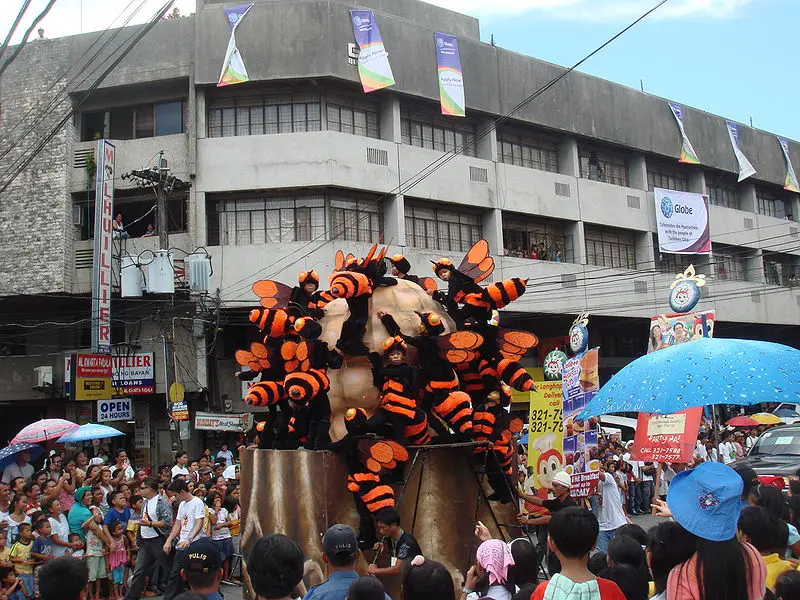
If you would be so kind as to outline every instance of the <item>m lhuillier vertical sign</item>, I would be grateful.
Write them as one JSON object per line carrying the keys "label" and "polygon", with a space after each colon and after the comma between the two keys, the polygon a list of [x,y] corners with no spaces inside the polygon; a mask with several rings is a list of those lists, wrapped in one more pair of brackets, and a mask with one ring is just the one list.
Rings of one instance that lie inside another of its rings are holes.
{"label": "m lhuillier vertical sign", "polygon": [[96,185],[92,293],[92,345],[94,353],[111,354],[111,293],[112,271],[112,233],[115,166],[115,146],[106,140],[99,140],[96,151]]}

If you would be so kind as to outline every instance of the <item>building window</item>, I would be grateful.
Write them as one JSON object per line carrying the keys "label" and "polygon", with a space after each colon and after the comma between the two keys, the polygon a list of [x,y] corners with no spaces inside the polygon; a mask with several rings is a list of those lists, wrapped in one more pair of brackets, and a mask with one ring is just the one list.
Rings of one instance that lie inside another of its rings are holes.
{"label": "building window", "polygon": [[[114,201],[114,214],[121,214],[125,230],[131,238],[142,237],[146,232],[148,225],[153,225],[157,234],[158,222],[155,210],[156,200],[151,191],[151,196],[141,195],[141,191],[135,190],[124,191],[116,190]],[[179,233],[187,231],[187,210],[188,196],[184,191],[171,194],[167,200],[167,211],[168,233]],[[77,226],[80,230],[80,240],[94,239],[94,205],[92,192],[92,203],[88,202],[85,192],[73,195],[73,204],[80,215],[80,222]]]}
{"label": "building window", "polygon": [[688,191],[688,174],[677,167],[651,159],[647,159],[647,176],[649,188],[651,192],[656,188],[669,189],[679,191]]}
{"label": "building window", "polygon": [[381,204],[376,200],[322,192],[304,193],[267,193],[239,195],[215,200],[216,210],[209,213],[208,235],[210,245],[242,245],[272,243],[285,243],[333,239],[372,243],[381,241],[383,224]]}
{"label": "building window", "polygon": [[383,222],[382,207],[379,203],[369,200],[358,200],[341,197],[332,197],[330,201],[332,232],[332,238],[351,241],[371,243],[382,241]]}
{"label": "building window", "polygon": [[102,138],[124,140],[146,138],[157,136],[177,134],[184,132],[184,100],[179,100],[165,102],[144,104],[130,107],[119,107],[101,111],[86,112],[81,115],[82,132],[81,137],[82,141],[90,141]]}
{"label": "building window", "polygon": [[756,194],[758,205],[758,213],[768,216],[779,218],[783,218],[787,217],[786,205],[783,194],[778,191],[762,185],[756,185]]}
{"label": "building window", "polygon": [[635,242],[635,233],[614,229],[604,229],[586,226],[585,231],[587,258],[588,264],[597,266],[630,269],[636,269]]}
{"label": "building window", "polygon": [[468,121],[461,119],[446,119],[440,116],[424,111],[410,111],[406,109],[401,109],[401,121],[402,143],[409,145],[446,152],[459,151],[466,156],[476,157],[476,127]]}
{"label": "building window", "polygon": [[712,259],[715,265],[717,279],[718,278],[722,280],[741,281],[747,281],[747,274],[746,257],[742,255],[743,250],[740,248],[722,248],[716,245],[713,250]]}
{"label": "building window", "polygon": [[705,176],[710,204],[736,209],[740,209],[740,204],[736,187],[736,182],[734,178],[728,174],[719,172],[706,171]]}
{"label": "building window", "polygon": [[763,259],[765,279],[767,284],[787,287],[800,285],[800,281],[797,276],[800,272],[800,267],[794,264],[794,258],[786,255],[773,254],[768,258]]}
{"label": "building window", "polygon": [[482,238],[482,218],[480,213],[407,202],[405,206],[405,223],[407,244],[412,247],[443,251],[460,252],[467,252],[471,246]]}
{"label": "building window", "polygon": [[525,129],[521,126],[505,127],[497,131],[499,150],[499,160],[503,163],[551,172],[559,172],[558,151],[558,145],[557,140]]}
{"label": "building window", "polygon": [[[656,261],[656,265],[659,272],[672,275],[673,274],[683,273],[690,265],[694,265],[697,271],[700,266],[699,261],[703,257],[700,255],[687,255],[660,253]],[[657,240],[655,240],[655,247],[658,248]]]}
{"label": "building window", "polygon": [[376,102],[372,102],[357,98],[348,97],[340,95],[331,95],[326,98],[327,130],[353,134],[365,137],[380,138],[379,121],[379,106]]}
{"label": "building window", "polygon": [[209,137],[222,137],[318,131],[322,130],[321,107],[321,99],[319,94],[275,94],[271,95],[246,97],[216,100],[209,102],[207,127]]}
{"label": "building window", "polygon": [[503,216],[503,226],[504,254],[508,256],[560,262],[574,262],[573,240],[572,235],[567,235],[567,225],[557,221],[535,218],[525,218],[521,216]]}
{"label": "building window", "polygon": [[629,180],[627,162],[625,156],[612,150],[600,150],[580,145],[579,150],[580,168],[581,178],[604,182],[625,187],[629,187]]}
{"label": "building window", "polygon": [[0,325],[0,357],[7,356],[21,356],[26,354],[26,338],[25,329],[19,326],[13,325]]}

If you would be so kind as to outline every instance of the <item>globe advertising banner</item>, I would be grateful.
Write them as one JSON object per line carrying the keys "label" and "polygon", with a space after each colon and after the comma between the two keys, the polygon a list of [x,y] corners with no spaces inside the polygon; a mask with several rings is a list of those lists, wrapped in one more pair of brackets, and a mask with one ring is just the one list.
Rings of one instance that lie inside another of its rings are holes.
{"label": "globe advertising banner", "polygon": [[457,39],[453,36],[438,32],[434,34],[438,71],[440,95],[441,111],[443,115],[465,117],[465,97],[463,76]]}
{"label": "globe advertising banner", "polygon": [[396,85],[388,58],[388,54],[384,46],[373,12],[368,10],[351,10],[354,35],[359,48],[358,63],[358,70],[364,92],[367,93],[384,88]]}
{"label": "globe advertising banner", "polygon": [[709,202],[708,197],[701,194],[656,188],[654,190],[656,219],[660,252],[676,254],[710,254],[711,248],[709,221]]}

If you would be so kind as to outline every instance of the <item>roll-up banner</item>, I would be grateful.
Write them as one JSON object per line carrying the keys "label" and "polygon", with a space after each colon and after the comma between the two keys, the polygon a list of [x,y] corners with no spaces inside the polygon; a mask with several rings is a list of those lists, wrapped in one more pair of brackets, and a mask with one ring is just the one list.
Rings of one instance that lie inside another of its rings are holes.
{"label": "roll-up banner", "polygon": [[683,121],[683,113],[681,105],[669,102],[669,106],[675,118],[682,137],[682,144],[679,162],[690,164],[701,164],[699,159],[686,133]]}
{"label": "roll-up banner", "polygon": [[682,254],[710,254],[711,248],[709,221],[709,198],[701,194],[658,188],[654,188],[655,208],[659,245],[659,251],[663,253]]}
{"label": "roll-up banner", "polygon": [[777,137],[786,161],[787,168],[787,172],[785,180],[784,189],[791,192],[800,193],[800,183],[798,183],[798,179],[791,162],[788,141],[782,137]]}
{"label": "roll-up banner", "polygon": [[355,39],[359,47],[358,66],[359,76],[365,93],[396,85],[388,58],[388,54],[384,46],[373,11],[365,10],[351,10],[351,17]]}
{"label": "roll-up banner", "polygon": [[738,124],[728,121],[726,121],[728,131],[730,139],[739,167],[739,175],[738,182],[740,182],[756,173],[756,170],[744,154],[739,147],[738,130]]}
{"label": "roll-up banner", "polygon": [[457,39],[453,36],[438,32],[434,34],[438,72],[441,109],[442,115],[465,117],[465,103],[464,84]]}
{"label": "roll-up banner", "polygon": [[255,4],[251,3],[231,7],[224,10],[227,19],[231,28],[231,32],[222,68],[217,86],[219,87],[241,83],[249,81],[249,77],[242,57],[236,45],[235,31],[247,13]]}

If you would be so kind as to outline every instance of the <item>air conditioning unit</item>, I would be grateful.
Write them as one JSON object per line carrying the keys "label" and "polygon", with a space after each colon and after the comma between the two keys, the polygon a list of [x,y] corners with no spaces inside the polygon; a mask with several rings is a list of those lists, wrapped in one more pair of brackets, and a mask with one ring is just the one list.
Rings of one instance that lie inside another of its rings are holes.
{"label": "air conditioning unit", "polygon": [[40,366],[34,368],[34,376],[35,388],[45,388],[53,384],[53,366]]}

